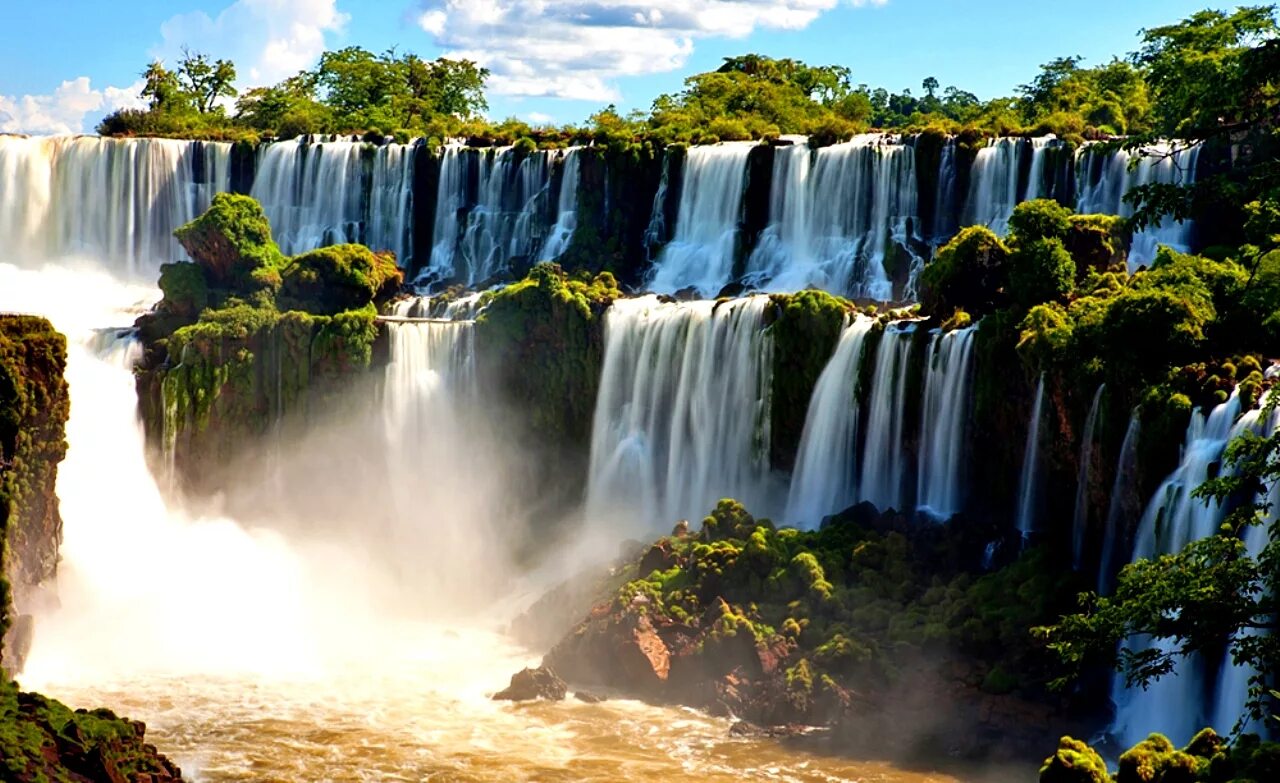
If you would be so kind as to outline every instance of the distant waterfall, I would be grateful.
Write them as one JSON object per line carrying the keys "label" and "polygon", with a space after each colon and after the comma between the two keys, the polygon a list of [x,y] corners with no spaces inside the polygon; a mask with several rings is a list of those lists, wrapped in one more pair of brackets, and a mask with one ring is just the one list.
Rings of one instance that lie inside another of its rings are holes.
{"label": "distant waterfall", "polygon": [[0,240],[10,256],[34,259],[72,255],[88,255],[106,259],[113,271],[152,279],[160,264],[185,257],[171,232],[206,210],[214,194],[230,187],[230,144],[155,139],[108,139],[84,136],[28,137],[0,135]]}
{"label": "distant waterfall", "polygon": [[964,501],[964,474],[966,425],[970,407],[970,388],[973,369],[972,352],[977,330],[975,326],[934,336],[929,351],[925,383],[925,395],[920,434],[917,507],[934,518],[944,520],[962,510]]}
{"label": "distant waterfall", "polygon": [[1097,585],[1097,593],[1104,595],[1109,593],[1113,576],[1117,570],[1115,549],[1122,543],[1122,530],[1124,511],[1124,499],[1130,490],[1137,466],[1137,448],[1141,429],[1139,412],[1136,408],[1132,413],[1120,451],[1103,534]]}
{"label": "distant waterfall", "polygon": [[985,147],[979,150],[972,164],[970,186],[961,226],[985,225],[1001,236],[1007,233],[1009,219],[1018,200],[1019,151],[1025,142],[1021,139],[1009,137],[990,139]]}
{"label": "distant waterfall", "polygon": [[[1257,672],[1251,667],[1236,665],[1229,655],[1224,655],[1217,677],[1216,695],[1209,724],[1222,731],[1229,730],[1242,715],[1242,707],[1248,700],[1249,680]],[[1246,529],[1243,538],[1248,554],[1255,558],[1259,557],[1269,542],[1269,526],[1280,520],[1280,482],[1273,482],[1266,492],[1265,501],[1270,504],[1265,522]],[[1280,411],[1272,411],[1266,422],[1256,427],[1264,437],[1280,429]],[[1245,721],[1244,731],[1262,734],[1262,727],[1253,721]],[[1250,629],[1244,633],[1257,634],[1258,630]]]}
{"label": "distant waterfall", "polygon": [[568,249],[577,225],[577,209],[580,174],[580,157],[578,148],[571,148],[564,152],[562,178],[559,190],[556,221],[544,245],[540,255],[540,261],[554,261]]}
{"label": "distant waterfall", "polygon": [[1095,393],[1081,434],[1081,447],[1077,477],[1077,488],[1073,518],[1073,566],[1077,571],[1082,567],[1088,518],[1088,489],[1090,480],[1092,456],[1095,437],[1095,431],[1102,397],[1105,390],[1105,384],[1101,384]]}
{"label": "distant waterfall", "polygon": [[905,481],[905,461],[903,449],[907,377],[909,369],[914,322],[898,322],[887,327],[879,343],[872,385],[869,395],[867,429],[858,492],[859,499],[871,503],[881,510],[889,509],[904,510],[907,500],[903,496]]}
{"label": "distant waterfall", "polygon": [[[1229,441],[1246,431],[1259,431],[1259,417],[1257,409],[1242,413],[1239,397],[1234,393],[1228,401],[1215,407],[1207,416],[1196,410],[1188,427],[1180,464],[1154,494],[1142,519],[1134,545],[1132,560],[1178,552],[1189,543],[1216,533],[1227,510],[1221,504],[1192,497],[1193,491],[1214,474]],[[1112,731],[1122,743],[1131,744],[1157,731],[1182,743],[1213,719],[1208,698],[1212,683],[1206,681],[1210,671],[1210,663],[1199,656],[1181,661],[1175,670],[1151,683],[1147,689],[1128,688],[1120,675],[1115,678],[1112,692],[1117,711]],[[1219,731],[1229,731],[1231,726],[1215,725]],[[1132,641],[1132,647],[1143,647],[1142,641]]]}
{"label": "distant waterfall", "polygon": [[666,305],[653,296],[615,302],[605,314],[604,364],[593,424],[587,504],[589,520],[619,519],[636,526],[667,528],[679,519],[700,520],[722,496],[739,499],[755,512],[764,516],[772,505],[769,462],[769,393],[771,377],[770,343],[762,325],[769,299],[763,296],[717,303],[708,300]]}
{"label": "distant waterfall", "polygon": [[893,286],[885,267],[894,252],[914,256],[909,240],[916,239],[917,195],[914,149],[892,136],[868,133],[845,143],[823,147],[813,154],[806,143],[776,149],[770,198],[770,221],[747,262],[745,280],[769,290],[792,291],[812,286],[857,297],[887,301],[893,299]]}
{"label": "distant waterfall", "polygon": [[685,160],[679,208],[674,237],[662,250],[655,263],[649,284],[654,291],[669,293],[692,287],[702,296],[713,297],[733,279],[733,266],[738,244],[748,156],[756,144],[752,142],[728,142],[722,144],[690,147]]}
{"label": "distant waterfall", "polygon": [[958,221],[959,217],[956,202],[959,197],[958,191],[958,176],[956,160],[956,144],[954,139],[949,139],[942,147],[934,202],[933,225],[928,228],[928,238],[930,245],[935,247],[943,244],[959,231]]}
{"label": "distant waterfall", "polygon": [[274,237],[284,253],[293,255],[327,245],[351,242],[365,244],[376,250],[392,250],[402,266],[412,257],[412,214],[413,146],[393,144],[376,146],[357,140],[306,136],[261,146],[251,195],[260,201],[271,223]]}
{"label": "distant waterfall", "polygon": [[834,353],[818,379],[807,413],[792,480],[784,520],[806,528],[813,526],[825,516],[845,509],[857,501],[856,491],[859,405],[855,392],[866,337],[874,323],[870,318],[856,318],[843,329]]}
{"label": "distant waterfall", "polygon": [[440,321],[391,322],[386,323],[390,340],[390,360],[385,372],[385,396],[383,410],[388,436],[397,441],[407,439],[418,440],[426,447],[432,438],[431,427],[440,425],[450,418],[440,407],[449,405],[450,398],[472,393],[475,382],[475,367],[473,323],[469,321],[444,322]]}
{"label": "distant waterfall", "polygon": [[[1097,213],[1131,217],[1134,209],[1123,197],[1133,188],[1149,184],[1193,184],[1200,146],[1185,147],[1164,143],[1133,153],[1118,149],[1101,155],[1091,146],[1084,147],[1077,156],[1077,211],[1081,213]],[[1185,253],[1190,247],[1193,226],[1188,221],[1180,224],[1166,217],[1159,226],[1134,234],[1128,260],[1130,271],[1153,262],[1158,245],[1167,245]]]}
{"label": "distant waterfall", "polygon": [[1037,522],[1040,449],[1040,429],[1045,389],[1045,379],[1042,373],[1039,380],[1030,417],[1019,488],[1017,515],[1017,527],[1025,541],[1034,530]]}
{"label": "distant waterfall", "polygon": [[469,284],[476,284],[504,271],[512,260],[520,258],[531,260],[544,228],[541,220],[549,187],[550,173],[547,154],[538,152],[522,155],[513,148],[502,148],[482,157],[478,185],[478,201],[469,214],[460,242],[460,255],[467,272],[466,279]]}

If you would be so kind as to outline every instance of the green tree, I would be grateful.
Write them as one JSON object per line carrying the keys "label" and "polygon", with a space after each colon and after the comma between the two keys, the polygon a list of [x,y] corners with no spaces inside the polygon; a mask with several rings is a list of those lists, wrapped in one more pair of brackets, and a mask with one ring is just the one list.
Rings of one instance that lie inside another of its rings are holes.
{"label": "green tree", "polygon": [[189,97],[183,90],[177,73],[166,68],[159,59],[152,61],[142,73],[144,83],[140,96],[148,100],[150,110],[154,112],[180,110],[190,106]]}
{"label": "green tree", "polygon": [[233,63],[228,60],[210,61],[208,56],[202,53],[190,51],[184,47],[177,75],[178,81],[194,106],[202,114],[207,114],[213,111],[217,100],[224,97],[234,97],[238,94],[233,85],[236,77],[236,71]]}

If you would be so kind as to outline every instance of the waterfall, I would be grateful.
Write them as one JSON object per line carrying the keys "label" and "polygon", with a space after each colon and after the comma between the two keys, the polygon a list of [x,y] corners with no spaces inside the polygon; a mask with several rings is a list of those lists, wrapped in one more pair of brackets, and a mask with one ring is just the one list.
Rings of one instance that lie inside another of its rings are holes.
{"label": "waterfall", "polygon": [[1057,141],[1056,137],[1051,135],[1031,139],[1032,155],[1026,190],[1022,200],[1033,200],[1049,197],[1049,190],[1045,186],[1045,167],[1048,151]]}
{"label": "waterfall", "polygon": [[650,219],[645,231],[644,240],[647,259],[652,260],[652,250],[665,244],[670,238],[667,224],[666,209],[672,165],[675,165],[673,153],[669,149],[664,155],[659,185],[655,194],[651,210]]}
{"label": "waterfall", "polygon": [[770,221],[747,262],[745,281],[775,291],[793,291],[813,286],[859,298],[887,301],[894,299],[893,284],[886,270],[899,252],[918,263],[909,243],[916,238],[917,190],[914,148],[892,136],[868,134],[811,152],[806,143],[775,149],[770,198]]}
{"label": "waterfall", "polygon": [[1095,393],[1083,427],[1077,481],[1077,488],[1073,518],[1073,568],[1079,570],[1082,566],[1088,517],[1088,490],[1096,425],[1105,384],[1101,384]]}
{"label": "waterfall", "polygon": [[[1232,728],[1242,715],[1244,705],[1249,700],[1249,681],[1257,672],[1253,667],[1236,665],[1228,653],[1224,657],[1217,676],[1216,696],[1208,726],[1212,726],[1223,732]],[[1280,521],[1280,482],[1273,482],[1267,489],[1264,496],[1257,498],[1269,504],[1263,522],[1246,529],[1242,535],[1249,557],[1259,558],[1269,542],[1269,527]],[[1259,434],[1265,437],[1280,429],[1280,410],[1273,410]],[[1263,733],[1264,727],[1250,719],[1246,719],[1242,728],[1244,732]],[[1258,629],[1248,629],[1243,633],[1258,634]]]}
{"label": "waterfall", "polygon": [[372,181],[367,228],[362,241],[375,250],[393,250],[400,266],[407,268],[415,253],[413,242],[413,194],[415,145],[385,144],[376,148],[373,160]]}
{"label": "waterfall", "polygon": [[[1243,432],[1258,430],[1259,412],[1254,410],[1241,414],[1241,402],[1234,392],[1228,401],[1215,407],[1207,417],[1200,411],[1194,412],[1188,428],[1180,464],[1158,489],[1146,509],[1137,533],[1131,560],[1148,559],[1181,551],[1187,544],[1216,533],[1227,511],[1222,504],[1193,497],[1194,490],[1215,474],[1228,443]],[[1182,743],[1209,722],[1209,664],[1200,655],[1179,661],[1173,670],[1144,689],[1128,687],[1120,675],[1115,676],[1112,691],[1117,713],[1111,731],[1122,743],[1133,744],[1156,730]],[[1150,640],[1132,640],[1126,643],[1132,650],[1151,645]],[[1228,731],[1232,727],[1218,725],[1215,729]],[[1155,642],[1168,650],[1170,642]]]}
{"label": "waterfall", "polygon": [[467,283],[476,284],[506,270],[510,261],[521,258],[531,259],[544,227],[541,222],[550,176],[547,154],[536,152],[524,155],[513,148],[502,148],[482,156],[479,175],[477,203],[467,216],[467,222],[460,241],[460,254],[467,271]]}
{"label": "waterfall", "polygon": [[827,515],[838,512],[852,505],[857,499],[856,490],[859,405],[856,396],[858,372],[866,337],[874,323],[871,319],[859,317],[847,324],[841,334],[834,353],[818,379],[807,412],[788,498],[784,519],[791,524],[811,526]]}
{"label": "waterfall", "polygon": [[661,251],[652,271],[649,286],[656,291],[669,293],[693,287],[701,296],[714,296],[732,280],[742,214],[742,203],[747,181],[747,161],[751,150],[757,146],[754,142],[729,142],[720,144],[691,147],[686,154],[675,235]]}
{"label": "waterfall", "polygon": [[963,509],[963,467],[965,460],[966,426],[969,410],[969,392],[973,370],[972,351],[978,327],[971,327],[933,336],[927,361],[918,468],[917,508],[936,519],[944,520]]}
{"label": "waterfall", "polygon": [[171,232],[204,211],[215,193],[229,189],[231,144],[156,139],[108,139],[84,136],[30,137],[0,135],[0,239],[10,257],[43,258],[86,254],[104,259],[114,272],[153,279],[160,264],[185,257]]}
{"label": "waterfall", "polygon": [[644,525],[646,529],[665,528],[680,519],[700,520],[721,497],[735,497],[761,516],[767,515],[773,503],[769,464],[769,393],[771,377],[770,343],[762,325],[769,298],[761,296],[722,302],[661,303],[655,296],[616,301],[605,314],[604,363],[593,423],[587,501],[589,520],[619,519]]}
{"label": "waterfall", "polygon": [[1124,523],[1124,499],[1127,495],[1137,467],[1137,448],[1141,430],[1139,410],[1135,409],[1131,415],[1119,455],[1115,479],[1112,486],[1100,557],[1097,592],[1104,595],[1109,592],[1113,575],[1116,571],[1115,550],[1122,541]]}
{"label": "waterfall", "polygon": [[376,147],[359,140],[305,136],[261,146],[251,195],[260,201],[272,225],[273,237],[288,256],[331,244],[363,243],[375,250],[391,250],[403,266],[412,256],[412,220],[413,146],[390,144]]}
{"label": "waterfall", "polygon": [[957,193],[956,143],[952,137],[942,146],[934,205],[933,224],[929,232],[930,244],[935,247],[943,244],[958,232],[956,199]]}
{"label": "waterfall", "polygon": [[1045,379],[1042,373],[1038,383],[1030,418],[1020,481],[1017,512],[1017,526],[1025,542],[1035,528],[1037,511],[1040,447],[1040,426],[1045,388]]}
{"label": "waterfall", "polygon": [[390,361],[386,367],[383,412],[386,436],[397,452],[431,450],[441,427],[458,426],[454,401],[475,392],[474,321],[431,321],[399,322],[389,321]]}
{"label": "waterfall", "polygon": [[969,193],[966,201],[962,225],[985,225],[1001,236],[1007,233],[1009,219],[1018,200],[1019,159],[1024,140],[1012,137],[989,139],[987,146],[979,150],[972,164]]}
{"label": "waterfall", "polygon": [[867,428],[858,493],[860,499],[871,503],[881,510],[905,508],[907,501],[903,498],[905,461],[903,451],[906,387],[914,322],[900,323],[892,324],[885,329],[878,348],[871,390],[869,396]]}
{"label": "waterfall", "polygon": [[577,225],[577,207],[580,175],[579,148],[570,148],[563,153],[563,171],[557,203],[557,215],[555,223],[540,255],[540,261],[554,261],[568,249]]}
{"label": "waterfall", "polygon": [[[1181,146],[1171,143],[1162,143],[1134,152],[1115,150],[1099,155],[1092,146],[1083,147],[1077,154],[1077,211],[1082,214],[1097,213],[1131,217],[1134,209],[1123,197],[1134,187],[1151,184],[1193,184],[1200,146]],[[1166,217],[1158,227],[1150,227],[1133,235],[1128,261],[1130,272],[1151,263],[1159,245],[1166,245],[1185,253],[1190,249],[1193,227],[1190,222],[1177,223]]]}

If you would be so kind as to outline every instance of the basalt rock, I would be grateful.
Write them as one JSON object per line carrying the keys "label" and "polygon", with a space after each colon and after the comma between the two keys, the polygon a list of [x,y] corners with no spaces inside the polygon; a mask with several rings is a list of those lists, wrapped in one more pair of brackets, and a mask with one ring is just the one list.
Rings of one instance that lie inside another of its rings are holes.
{"label": "basalt rock", "polygon": [[545,665],[535,669],[527,668],[513,675],[508,688],[494,695],[493,700],[527,701],[540,699],[554,701],[562,701],[567,693],[567,687],[564,681]]}

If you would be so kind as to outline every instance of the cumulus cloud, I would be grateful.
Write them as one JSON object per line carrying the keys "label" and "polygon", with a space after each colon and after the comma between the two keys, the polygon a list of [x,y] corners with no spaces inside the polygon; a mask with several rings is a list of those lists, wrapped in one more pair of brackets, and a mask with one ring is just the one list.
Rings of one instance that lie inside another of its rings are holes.
{"label": "cumulus cloud", "polygon": [[162,42],[151,51],[152,55],[172,63],[177,61],[183,47],[202,52],[215,59],[230,59],[236,63],[240,83],[252,85],[271,84],[312,66],[326,49],[326,35],[341,32],[349,19],[348,15],[337,10],[336,0],[237,0],[214,17],[200,10],[172,17],[160,26]]}
{"label": "cumulus cloud", "polygon": [[66,134],[84,131],[87,117],[95,119],[105,113],[123,108],[140,108],[144,103],[137,97],[143,85],[140,81],[126,88],[107,87],[101,90],[93,88],[89,77],[81,77],[63,82],[53,93],[46,95],[0,96],[0,133]]}
{"label": "cumulus cloud", "polygon": [[[601,101],[619,97],[611,79],[676,70],[684,65],[697,39],[712,37],[742,38],[761,28],[801,30],[842,0],[570,0],[427,0],[417,8],[417,23],[450,57],[469,58],[492,70],[489,88],[499,94],[522,96],[549,96]],[[880,6],[888,0],[843,0],[852,6]]]}
{"label": "cumulus cloud", "polygon": [[[230,59],[237,64],[239,87],[274,83],[313,65],[327,47],[327,35],[341,32],[350,18],[337,10],[336,0],[236,0],[215,16],[199,11],[177,15],[161,24],[159,43],[148,53],[173,65],[179,60],[183,46],[216,59]],[[146,105],[139,97],[142,81],[127,86],[93,89],[88,76],[64,81],[53,93],[45,95],[0,96],[0,132],[42,134],[86,132],[102,115],[121,108],[141,108]]]}

